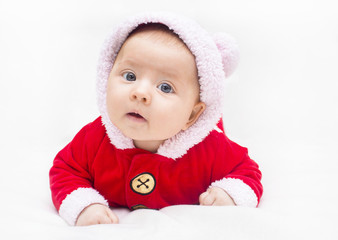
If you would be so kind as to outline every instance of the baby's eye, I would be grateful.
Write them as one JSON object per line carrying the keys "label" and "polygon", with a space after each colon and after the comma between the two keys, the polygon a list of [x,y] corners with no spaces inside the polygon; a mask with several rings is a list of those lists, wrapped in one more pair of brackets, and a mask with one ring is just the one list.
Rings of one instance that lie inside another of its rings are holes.
{"label": "baby's eye", "polygon": [[168,84],[167,83],[163,83],[158,86],[158,87],[162,92],[167,93],[172,93],[174,92],[172,87]]}
{"label": "baby's eye", "polygon": [[130,72],[127,72],[123,74],[123,77],[128,81],[135,81],[136,79],[136,77],[134,73]]}

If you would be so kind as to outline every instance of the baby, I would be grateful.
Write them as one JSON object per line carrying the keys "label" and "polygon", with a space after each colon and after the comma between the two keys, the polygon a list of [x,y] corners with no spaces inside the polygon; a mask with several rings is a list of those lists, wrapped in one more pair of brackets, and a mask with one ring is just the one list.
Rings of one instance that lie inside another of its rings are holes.
{"label": "baby", "polygon": [[133,210],[143,208],[159,209],[167,206],[181,204],[257,206],[262,195],[261,174],[257,164],[249,158],[246,149],[229,140],[225,135],[221,118],[223,85],[223,81],[234,70],[238,58],[236,44],[224,34],[216,34],[213,38],[192,20],[166,13],[149,13],[136,16],[124,22],[116,28],[106,41],[100,58],[98,70],[98,100],[101,116],[84,127],[65,148],[57,154],[50,172],[50,183],[53,202],[61,217],[71,225],[84,225],[118,223],[118,217],[109,207],[127,207]]}

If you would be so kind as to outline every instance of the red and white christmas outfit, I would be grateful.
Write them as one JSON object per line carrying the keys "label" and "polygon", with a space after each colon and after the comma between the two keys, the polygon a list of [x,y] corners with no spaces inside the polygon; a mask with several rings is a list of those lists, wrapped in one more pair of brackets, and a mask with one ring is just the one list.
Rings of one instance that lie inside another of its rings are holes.
{"label": "red and white christmas outfit", "polygon": [[[127,207],[131,209],[144,208],[160,209],[167,206],[181,204],[198,204],[199,195],[205,191],[211,186],[219,187],[225,190],[232,198],[237,205],[256,207],[262,194],[261,173],[256,163],[248,157],[248,150],[229,140],[224,133],[221,117],[223,86],[224,79],[231,74],[236,66],[238,58],[237,48],[233,40],[224,34],[216,34],[212,37],[197,24],[191,20],[175,15],[164,13],[148,13],[139,15],[127,20],[115,28],[105,43],[100,58],[98,68],[98,100],[101,116],[93,122],[85,126],[65,148],[57,154],[50,172],[50,183],[53,202],[60,214],[69,224],[74,225],[78,216],[84,208],[94,203],[99,203],[115,207]],[[107,113],[106,98],[107,80],[117,54],[123,43],[133,29],[142,24],[159,23],[166,25],[178,35],[194,55],[199,77],[200,89],[200,100],[206,104],[206,109],[195,123],[186,130],[165,141],[159,148],[156,154],[134,147],[132,139],[127,138],[111,122]]]}

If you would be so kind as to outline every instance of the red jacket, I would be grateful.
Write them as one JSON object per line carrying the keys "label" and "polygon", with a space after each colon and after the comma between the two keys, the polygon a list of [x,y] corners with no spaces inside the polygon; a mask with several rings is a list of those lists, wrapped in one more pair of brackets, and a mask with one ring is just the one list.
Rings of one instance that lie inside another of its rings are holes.
{"label": "red jacket", "polygon": [[[214,130],[201,142],[193,147],[182,157],[175,160],[137,148],[121,150],[116,148],[112,145],[100,118],[85,126],[66,147],[57,154],[50,172],[50,183],[53,202],[58,211],[63,204],[68,205],[64,211],[70,211],[76,205],[79,209],[72,213],[71,220],[64,216],[70,224],[74,224],[77,216],[83,208],[96,201],[105,203],[112,207],[127,207],[131,209],[142,207],[157,209],[176,204],[198,204],[199,197],[210,185],[223,187],[234,200],[237,205],[257,205],[262,194],[261,173],[256,163],[249,158],[247,149],[242,147],[228,139],[221,130]],[[76,191],[83,192],[77,196]],[[63,203],[66,198],[70,198]]]}
{"label": "red jacket", "polygon": [[[97,75],[97,82],[98,104],[101,117],[83,128],[76,136],[56,157],[50,172],[50,181],[53,201],[60,214],[68,223],[73,224],[83,209],[93,203],[99,203],[116,207],[128,207],[132,209],[143,207],[156,209],[175,204],[197,204],[200,194],[207,190],[210,186],[220,187],[228,193],[237,205],[255,207],[259,202],[262,193],[261,174],[256,163],[250,159],[246,149],[229,140],[225,135],[220,121],[218,128],[214,129],[221,118],[223,109],[222,100],[224,92],[224,81],[236,67],[238,60],[238,53],[237,44],[227,34],[219,33],[210,35],[196,23],[183,17],[166,13],[144,13],[128,19],[115,27],[104,43],[99,59]],[[148,23],[160,23],[166,26],[178,35],[194,56],[197,70],[200,94],[200,101],[205,104],[205,109],[192,126],[164,141],[159,147],[156,154],[139,149],[135,149],[133,140],[122,133],[111,121],[107,107],[107,89],[109,76],[120,48],[133,30],[139,26]]]}

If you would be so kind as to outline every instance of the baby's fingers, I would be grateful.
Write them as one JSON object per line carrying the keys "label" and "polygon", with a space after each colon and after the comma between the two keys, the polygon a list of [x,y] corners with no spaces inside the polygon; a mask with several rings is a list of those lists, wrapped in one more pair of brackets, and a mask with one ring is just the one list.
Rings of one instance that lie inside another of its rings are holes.
{"label": "baby's fingers", "polygon": [[109,218],[111,221],[110,223],[116,224],[119,223],[119,220],[117,216],[114,212],[109,209],[107,209],[107,213]]}
{"label": "baby's fingers", "polygon": [[208,191],[203,193],[202,193],[199,198],[200,205],[204,205],[209,206],[213,205],[213,204],[215,201],[215,196]]}
{"label": "baby's fingers", "polygon": [[111,218],[107,215],[103,216],[101,216],[98,220],[97,224],[112,224],[113,222]]}
{"label": "baby's fingers", "polygon": [[217,187],[213,187],[207,190],[214,199],[213,206],[234,206],[235,204],[233,200],[223,189]]}

